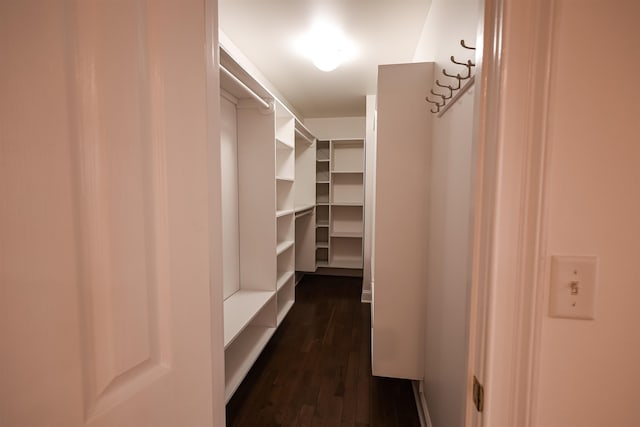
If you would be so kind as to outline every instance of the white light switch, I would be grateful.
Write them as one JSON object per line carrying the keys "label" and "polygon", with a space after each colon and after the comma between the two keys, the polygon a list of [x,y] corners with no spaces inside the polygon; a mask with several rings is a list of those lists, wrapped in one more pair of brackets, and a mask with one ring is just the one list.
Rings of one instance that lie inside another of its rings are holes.
{"label": "white light switch", "polygon": [[597,258],[593,256],[551,256],[551,282],[549,312],[550,317],[568,318],[590,320],[594,320],[597,265]]}

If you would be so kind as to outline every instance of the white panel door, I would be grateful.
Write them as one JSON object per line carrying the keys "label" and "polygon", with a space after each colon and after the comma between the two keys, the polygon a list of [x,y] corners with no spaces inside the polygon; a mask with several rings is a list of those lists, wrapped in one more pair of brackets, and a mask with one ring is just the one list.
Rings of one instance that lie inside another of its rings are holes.
{"label": "white panel door", "polygon": [[219,214],[210,212],[210,154],[215,151],[217,128],[206,120],[217,117],[217,105],[210,110],[211,87],[218,88],[212,53],[216,23],[215,0],[118,0],[27,0],[0,2],[0,51],[4,52],[0,74],[0,419],[1,426],[223,426],[222,373],[221,293],[209,225]]}

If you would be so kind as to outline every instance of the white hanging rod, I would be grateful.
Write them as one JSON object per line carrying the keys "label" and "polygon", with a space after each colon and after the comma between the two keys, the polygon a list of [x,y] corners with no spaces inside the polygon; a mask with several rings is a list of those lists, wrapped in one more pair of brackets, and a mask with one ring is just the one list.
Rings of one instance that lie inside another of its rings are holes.
{"label": "white hanging rod", "polygon": [[295,128],[295,133],[302,137],[303,138],[311,144],[313,144],[314,140],[312,139],[311,139],[301,131],[299,129]]}
{"label": "white hanging rod", "polygon": [[254,91],[238,78],[228,70],[224,66],[220,65],[220,70],[222,71],[236,83],[246,92],[250,95],[262,105],[269,110],[271,108],[271,104],[264,99]]}

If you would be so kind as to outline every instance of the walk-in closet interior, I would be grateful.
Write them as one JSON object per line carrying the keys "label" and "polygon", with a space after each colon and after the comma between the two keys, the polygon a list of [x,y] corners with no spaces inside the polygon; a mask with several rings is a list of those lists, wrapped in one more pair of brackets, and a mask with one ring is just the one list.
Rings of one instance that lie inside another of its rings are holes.
{"label": "walk-in closet interior", "polygon": [[[296,286],[305,275],[355,276],[362,279],[361,303],[371,305],[371,375],[412,380],[419,414],[427,425],[462,426],[466,415],[468,314],[472,183],[471,166],[478,4],[472,0],[379,2],[274,2],[220,0],[220,75],[225,374],[225,401],[229,401],[295,302]],[[319,19],[333,18],[342,35],[354,41],[342,51],[356,50],[332,71],[320,71],[296,46],[296,39]]]}

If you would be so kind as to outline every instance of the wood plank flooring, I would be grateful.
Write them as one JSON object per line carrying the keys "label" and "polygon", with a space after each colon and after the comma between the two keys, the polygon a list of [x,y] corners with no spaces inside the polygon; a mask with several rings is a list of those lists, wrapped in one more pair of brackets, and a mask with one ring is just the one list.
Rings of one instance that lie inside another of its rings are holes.
{"label": "wood plank flooring", "polygon": [[227,406],[227,427],[285,426],[376,427],[405,427],[420,426],[410,381],[372,377],[370,347],[370,305],[360,303],[361,278],[318,276],[306,276],[296,288],[296,303],[259,358]]}

